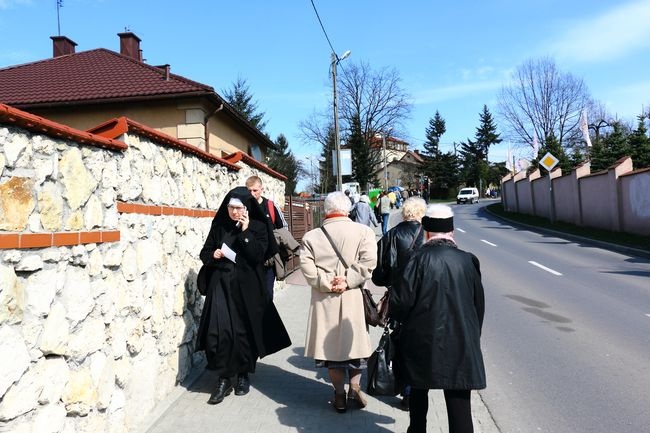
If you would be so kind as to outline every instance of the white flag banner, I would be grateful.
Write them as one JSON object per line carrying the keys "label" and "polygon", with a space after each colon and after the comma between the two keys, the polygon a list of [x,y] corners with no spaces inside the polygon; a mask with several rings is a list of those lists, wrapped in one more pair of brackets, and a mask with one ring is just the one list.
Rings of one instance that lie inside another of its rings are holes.
{"label": "white flag banner", "polygon": [[583,109],[581,114],[579,126],[583,136],[583,139],[586,143],[588,147],[592,146],[589,134],[589,130],[588,125],[586,109]]}
{"label": "white flag banner", "polygon": [[533,142],[532,141],[533,154],[533,158],[536,158],[538,154],[539,150],[539,144],[538,137],[536,133],[536,131],[534,131]]}
{"label": "white flag banner", "polygon": [[508,145],[507,158],[506,166],[510,171],[514,170],[512,152],[512,150],[510,145]]}

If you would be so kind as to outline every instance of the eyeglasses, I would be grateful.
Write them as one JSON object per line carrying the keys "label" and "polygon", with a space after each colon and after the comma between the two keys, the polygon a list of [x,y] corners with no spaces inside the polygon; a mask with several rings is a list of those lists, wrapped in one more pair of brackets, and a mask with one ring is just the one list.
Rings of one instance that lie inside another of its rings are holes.
{"label": "eyeglasses", "polygon": [[235,206],[227,205],[228,209],[234,211],[243,211],[247,208],[246,207],[242,206]]}

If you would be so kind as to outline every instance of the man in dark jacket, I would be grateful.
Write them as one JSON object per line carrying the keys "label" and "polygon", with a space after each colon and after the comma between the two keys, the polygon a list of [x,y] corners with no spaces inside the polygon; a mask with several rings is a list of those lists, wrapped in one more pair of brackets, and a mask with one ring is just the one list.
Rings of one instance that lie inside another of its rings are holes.
{"label": "man in dark jacket", "polygon": [[480,344],[481,329],[484,315],[484,294],[481,278],[479,260],[472,254],[458,249],[453,237],[453,212],[448,205],[429,205],[422,221],[426,242],[411,258],[405,268],[400,281],[400,289],[390,297],[390,315],[402,324],[398,342],[396,366],[399,378],[411,385],[409,433],[425,433],[429,389],[443,389],[447,408],[450,433],[473,433],[470,398],[472,389],[482,389],[486,387],[485,371]]}
{"label": "man in dark jacket", "polygon": [[[426,203],[420,197],[412,197],[405,200],[402,209],[402,221],[386,233],[377,243],[378,250],[377,265],[372,274],[372,280],[375,285],[388,287],[391,294],[399,290],[399,284],[404,268],[413,252],[423,244],[424,235],[420,221],[426,212]],[[402,409],[409,410],[410,386],[405,386],[401,391],[403,398],[400,404]],[[390,307],[387,315],[391,318]]]}
{"label": "man in dark jacket", "polygon": [[[285,222],[281,212],[277,207],[274,202],[261,195],[263,194],[264,189],[261,178],[255,175],[248,177],[245,183],[246,187],[257,201],[266,217],[274,229],[286,228]],[[265,273],[265,284],[269,298],[273,299],[275,279],[276,276],[273,262],[269,261],[264,265]]]}

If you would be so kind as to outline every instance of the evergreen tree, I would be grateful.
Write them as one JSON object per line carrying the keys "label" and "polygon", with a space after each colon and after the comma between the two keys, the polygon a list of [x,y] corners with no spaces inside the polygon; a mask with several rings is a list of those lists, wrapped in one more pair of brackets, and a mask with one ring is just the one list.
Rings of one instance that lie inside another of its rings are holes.
{"label": "evergreen tree", "polygon": [[222,91],[227,102],[253,126],[263,133],[267,122],[263,120],[265,113],[258,111],[258,106],[257,102],[253,101],[253,96],[245,79],[239,77],[235,83],[233,83],[232,88]]}
{"label": "evergreen tree", "polygon": [[488,153],[490,146],[501,143],[502,140],[497,132],[497,128],[494,122],[494,120],[486,105],[484,105],[483,110],[479,115],[480,125],[476,129],[475,139],[478,146],[481,151],[481,159],[488,161]]}
{"label": "evergreen tree", "polygon": [[434,117],[429,120],[429,125],[425,130],[426,141],[423,145],[425,150],[425,155],[433,159],[434,159],[440,154],[439,145],[441,136],[446,132],[446,123],[437,109]]}
{"label": "evergreen tree", "polygon": [[607,169],[620,158],[631,154],[631,150],[627,139],[628,135],[626,129],[619,121],[611,123],[612,129],[606,136],[601,138],[598,143],[594,143],[591,149],[591,171],[594,172]]}
{"label": "evergreen tree", "polygon": [[374,171],[375,166],[371,163],[373,159],[371,156],[372,151],[363,136],[360,119],[358,116],[354,116],[351,120],[349,135],[347,141],[347,146],[351,149],[352,159],[352,179],[360,184],[362,190],[368,191],[368,184],[376,184],[377,180]]}
{"label": "evergreen tree", "polygon": [[269,149],[268,162],[269,167],[287,177],[287,181],[285,183],[285,194],[294,195],[297,182],[300,176],[304,174],[304,169],[300,163],[289,149],[289,145],[286,137],[282,134],[280,134],[275,141],[276,149]]}
{"label": "evergreen tree", "polygon": [[423,169],[429,180],[429,193],[432,198],[447,198],[450,178],[450,170],[454,167],[449,165],[450,161],[447,154],[444,158],[439,148],[441,136],[446,132],[446,123],[437,109],[434,117],[429,120],[429,125],[425,130],[426,142],[423,144],[424,150],[423,156],[425,161]]}
{"label": "evergreen tree", "polygon": [[322,147],[319,167],[320,181],[320,193],[324,193],[336,190],[337,184],[337,177],[333,175],[333,158],[332,156],[335,149],[335,139],[334,128],[331,124],[327,129],[327,135],[325,143]]}
{"label": "evergreen tree", "polygon": [[479,187],[482,179],[485,179],[487,172],[487,164],[483,158],[484,157],[482,145],[477,142],[467,139],[467,142],[461,142],[460,157],[462,168],[460,181],[465,185]]}
{"label": "evergreen tree", "polygon": [[632,158],[634,167],[635,169],[646,168],[650,167],[650,139],[648,136],[648,132],[645,123],[646,116],[642,114],[638,116],[638,122],[637,129],[635,130],[629,135],[628,140],[630,150],[630,154]]}

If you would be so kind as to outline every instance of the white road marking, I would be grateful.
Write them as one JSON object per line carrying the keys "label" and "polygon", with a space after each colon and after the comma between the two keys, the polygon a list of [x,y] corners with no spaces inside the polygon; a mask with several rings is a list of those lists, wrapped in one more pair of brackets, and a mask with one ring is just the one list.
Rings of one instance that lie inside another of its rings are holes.
{"label": "white road marking", "polygon": [[650,314],[644,314],[648,317],[650,317]]}
{"label": "white road marking", "polygon": [[482,239],[481,240],[481,241],[489,245],[496,247],[497,245],[486,240]]}
{"label": "white road marking", "polygon": [[465,230],[458,228],[454,229],[462,233],[465,233]]}
{"label": "white road marking", "polygon": [[534,261],[529,261],[529,263],[542,269],[548,272],[558,276],[562,276],[562,273],[556,271],[540,264]]}

